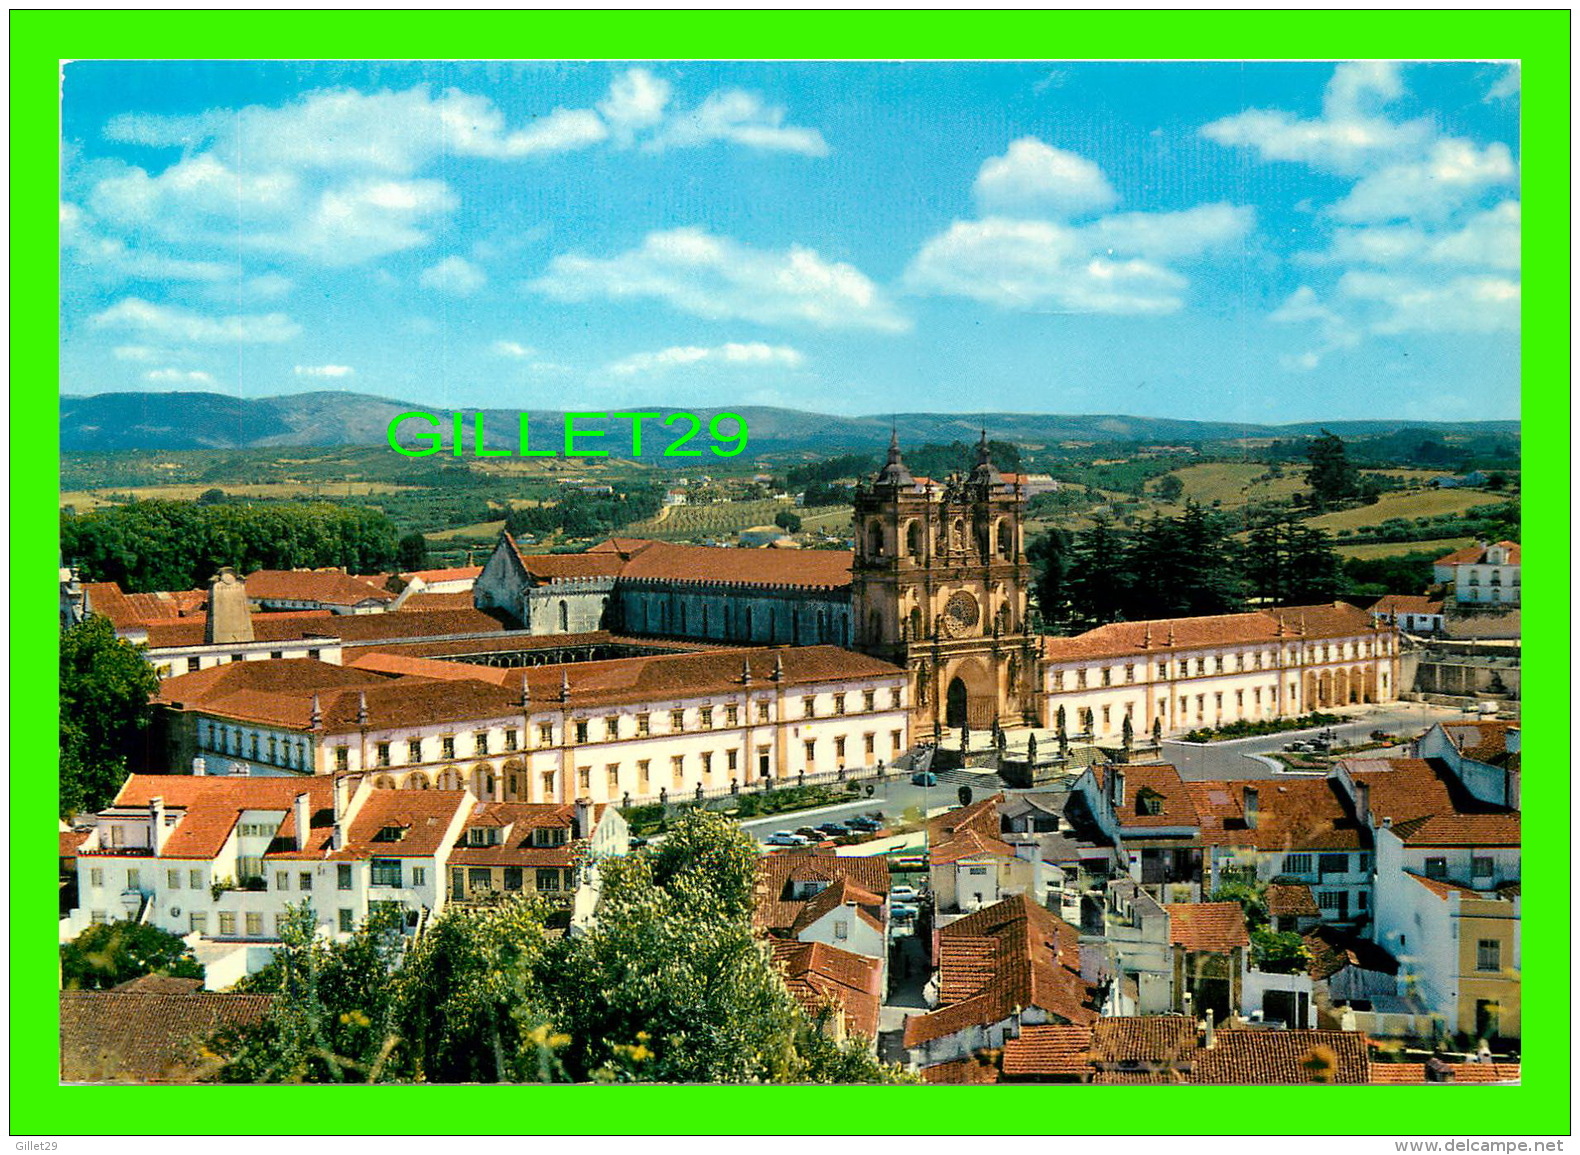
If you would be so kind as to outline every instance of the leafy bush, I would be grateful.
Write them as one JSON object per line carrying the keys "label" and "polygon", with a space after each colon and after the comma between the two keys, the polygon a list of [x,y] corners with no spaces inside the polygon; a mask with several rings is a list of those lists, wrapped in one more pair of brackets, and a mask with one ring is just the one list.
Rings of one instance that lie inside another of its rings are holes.
{"label": "leafy bush", "polygon": [[59,948],[64,989],[107,989],[143,975],[154,973],[178,977],[203,979],[204,971],[181,939],[152,925],[123,921],[91,925],[73,940]]}
{"label": "leafy bush", "polygon": [[1250,933],[1252,962],[1255,967],[1267,973],[1288,974],[1302,973],[1306,968],[1311,957],[1300,935],[1294,932],[1278,931],[1266,926],[1253,928]]}

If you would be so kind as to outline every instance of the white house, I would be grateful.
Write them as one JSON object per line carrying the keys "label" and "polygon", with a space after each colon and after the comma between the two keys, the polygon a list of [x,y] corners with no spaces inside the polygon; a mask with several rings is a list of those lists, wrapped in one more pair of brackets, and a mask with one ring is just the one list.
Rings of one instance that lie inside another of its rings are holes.
{"label": "white house", "polygon": [[1489,545],[1479,542],[1439,558],[1434,563],[1434,581],[1454,583],[1454,599],[1459,604],[1517,606],[1520,601],[1520,544],[1512,541],[1501,541]]}

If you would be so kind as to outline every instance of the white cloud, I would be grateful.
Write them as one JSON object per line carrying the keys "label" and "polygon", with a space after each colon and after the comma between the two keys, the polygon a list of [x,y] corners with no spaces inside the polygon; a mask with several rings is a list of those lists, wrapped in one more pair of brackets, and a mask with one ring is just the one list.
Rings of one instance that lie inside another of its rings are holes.
{"label": "white cloud", "polygon": [[1521,71],[1518,62],[1507,66],[1498,78],[1489,88],[1484,99],[1485,103],[1506,100],[1518,97],[1521,90]]}
{"label": "white cloud", "polygon": [[822,328],[850,328],[900,332],[910,325],[872,281],[850,264],[825,260],[816,252],[798,245],[781,252],[755,249],[694,227],[649,233],[639,247],[605,260],[570,253],[554,257],[545,273],[527,287],[560,300],[621,299],[654,299],[684,312],[714,320],[747,320],[767,324],[807,324]]}
{"label": "white cloud", "polygon": [[1426,120],[1394,122],[1379,114],[1382,106],[1404,92],[1397,65],[1387,62],[1354,62],[1338,65],[1325,93],[1323,115],[1317,119],[1301,119],[1284,110],[1252,109],[1213,122],[1200,129],[1205,137],[1226,146],[1254,148],[1264,161],[1302,162],[1321,171],[1355,176],[1379,162],[1413,154],[1435,135],[1434,127]]}
{"label": "white cloud", "polygon": [[469,296],[486,284],[487,278],[481,268],[458,256],[450,256],[423,271],[419,279],[420,284],[424,287],[457,296]]}
{"label": "white cloud", "polygon": [[311,378],[342,378],[354,375],[355,370],[348,366],[330,364],[318,366],[306,366],[300,365],[294,366],[293,371],[296,376]]}
{"label": "white cloud", "polygon": [[1310,286],[1300,286],[1268,319],[1277,324],[1314,326],[1320,343],[1317,348],[1280,356],[1280,365],[1287,370],[1308,371],[1316,368],[1326,356],[1338,350],[1352,348],[1360,343],[1361,335],[1348,319],[1321,301]]}
{"label": "white cloud", "polygon": [[1387,221],[1416,218],[1441,219],[1481,194],[1486,188],[1513,184],[1517,173],[1510,151],[1503,143],[1494,143],[1482,148],[1467,140],[1455,138],[1437,141],[1423,159],[1387,166],[1358,180],[1348,195],[1331,209],[1335,216],[1344,221]]}
{"label": "white cloud", "polygon": [[1176,212],[1134,212],[1110,215],[1093,223],[1086,232],[1096,247],[1110,252],[1143,256],[1157,260],[1192,257],[1238,244],[1250,235],[1255,226],[1255,209],[1219,203],[1199,206]]}
{"label": "white cloud", "polygon": [[118,282],[127,280],[221,282],[240,275],[236,265],[224,262],[186,259],[144,248],[135,248],[119,238],[102,234],[94,228],[88,216],[78,205],[63,203],[60,209],[60,239],[63,258],[83,271],[110,282]]}
{"label": "white cloud", "polygon": [[215,381],[209,373],[198,370],[187,371],[171,368],[164,368],[144,373],[144,379],[152,383],[175,384],[193,384],[212,385]]}
{"label": "white cloud", "polygon": [[597,106],[598,111],[611,128],[616,139],[623,144],[629,143],[638,130],[653,127],[660,123],[671,94],[671,85],[644,68],[632,68],[613,81],[608,94]]}
{"label": "white cloud", "polygon": [[515,359],[526,359],[536,356],[536,350],[531,347],[509,340],[497,340],[491,346],[491,350],[494,354]]}
{"label": "white cloud", "polygon": [[1512,271],[1520,267],[1520,203],[1508,200],[1487,211],[1470,216],[1461,227],[1447,231],[1433,231],[1413,225],[1355,227],[1336,229],[1329,252],[1305,258],[1309,261],[1388,267],[1411,265],[1452,266]]}
{"label": "white cloud", "polygon": [[721,89],[711,94],[696,108],[674,114],[664,132],[652,140],[650,148],[695,147],[721,140],[759,150],[792,152],[810,156],[825,156],[829,148],[819,130],[785,124],[786,109],[766,104],[758,94],[738,89]]}
{"label": "white cloud", "polygon": [[990,218],[978,221],[955,221],[946,232],[927,241],[905,273],[905,284],[914,292],[965,297],[1006,308],[1075,313],[1166,314],[1181,308],[1186,279],[1153,262],[1140,259],[1116,260],[1092,254],[1089,239],[1079,230],[1050,222]]}
{"label": "white cloud", "polygon": [[91,318],[94,324],[103,327],[132,330],[154,338],[181,343],[277,343],[291,340],[299,334],[301,328],[283,313],[233,315],[221,317],[209,317],[181,308],[154,304],[140,298],[127,297]]}
{"label": "white cloud", "polygon": [[1509,277],[1467,275],[1448,279],[1425,279],[1381,273],[1352,271],[1341,276],[1338,288],[1343,297],[1380,308],[1383,314],[1370,325],[1371,331],[1380,334],[1398,334],[1412,332],[1464,332],[1483,333],[1519,330],[1520,285]]}
{"label": "white cloud", "polygon": [[728,343],[717,347],[676,346],[653,352],[637,353],[610,364],[606,370],[612,374],[624,376],[658,372],[680,367],[704,364],[738,367],[762,367],[797,368],[804,364],[804,356],[796,349],[785,346],[773,346],[763,343]]}
{"label": "white cloud", "polygon": [[973,190],[980,212],[1008,216],[1076,216],[1112,207],[1118,197],[1098,165],[1078,155],[1048,145],[1029,135],[1011,143],[1005,155],[988,159],[980,169]]}

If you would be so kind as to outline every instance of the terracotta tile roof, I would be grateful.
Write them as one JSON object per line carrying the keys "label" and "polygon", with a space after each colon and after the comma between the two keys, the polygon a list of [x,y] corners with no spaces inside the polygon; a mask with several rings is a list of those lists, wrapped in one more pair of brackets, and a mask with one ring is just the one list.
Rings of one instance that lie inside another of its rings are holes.
{"label": "terracotta tile roof", "polygon": [[384,675],[415,675],[434,680],[451,681],[474,681],[499,686],[505,686],[510,679],[506,668],[417,656],[405,653],[380,649],[355,652],[355,656],[345,663],[348,668]]}
{"label": "terracotta tile roof", "polygon": [[1250,945],[1243,907],[1238,902],[1208,902],[1192,904],[1165,904],[1169,917],[1171,942],[1184,947],[1189,952],[1227,953],[1235,948],[1244,948]]}
{"label": "terracotta tile roof", "polygon": [[1434,615],[1443,613],[1444,603],[1440,597],[1436,599],[1423,595],[1388,594],[1376,600],[1369,608],[1369,613],[1386,615]]}
{"label": "terracotta tile roof", "polygon": [[923,1082],[930,1085],[991,1085],[999,1082],[999,1072],[997,1068],[972,1058],[966,1058],[924,1067],[920,1072]]}
{"label": "terracotta tile roof", "polygon": [[398,575],[402,580],[409,584],[412,580],[419,578],[428,583],[475,579],[481,575],[482,566],[468,566],[407,572]]}
{"label": "terracotta tile roof", "polygon": [[1426,1083],[1425,1072],[1425,1065],[1421,1063],[1372,1063],[1370,1069],[1372,1085],[1397,1085],[1422,1084]]}
{"label": "terracotta tile roof", "polygon": [[[442,659],[468,655],[523,651],[538,649],[571,649],[622,642],[622,638],[605,631],[558,635],[531,635],[519,630],[499,632],[490,636],[440,640],[382,641],[354,644],[346,647],[349,662],[355,662],[361,655],[378,653]],[[695,644],[676,641],[659,643],[642,640],[642,646],[667,647],[673,651],[688,652]],[[383,615],[389,617],[399,617],[399,613]]]}
{"label": "terracotta tile roof", "polygon": [[847,1032],[873,1039],[877,1037],[882,989],[882,961],[822,943],[804,943],[780,939],[769,939],[773,961],[785,978],[786,985],[810,1015],[817,1016],[825,1006],[833,1006],[843,1017]]}
{"label": "terracotta tile roof", "polygon": [[[981,992],[928,1013],[907,1017],[903,1045],[912,1048],[971,1027],[1001,1022],[1027,1007],[1038,1007],[1064,1023],[1080,1025],[1095,1021],[1095,989],[1080,977],[1079,931],[1021,894],[979,910],[939,930],[940,991],[975,988]],[[969,942],[963,949],[946,948],[945,944],[954,939],[995,939],[991,975],[981,975],[986,964],[981,945]]]}
{"label": "terracotta tile roof", "polygon": [[[451,609],[412,614],[389,613],[337,614],[327,611],[315,611],[252,615],[252,623],[256,641],[287,641],[319,637],[339,639],[346,644],[426,639],[435,640],[456,635],[495,634],[505,630],[499,619],[475,609]],[[152,649],[204,645],[204,620],[197,618],[149,626],[148,644]]]}
{"label": "terracotta tile roof", "polygon": [[691,582],[776,587],[842,589],[850,587],[853,552],[829,550],[777,551],[708,547],[655,542],[631,555],[619,574],[623,581]]}
{"label": "terracotta tile roof", "polygon": [[[1071,637],[1042,636],[1043,655],[1051,662],[1137,655],[1163,655],[1182,650],[1229,645],[1346,637],[1370,634],[1376,625],[1370,614],[1346,603],[1336,602],[1329,605],[1298,606],[1236,614],[1114,623]],[[1173,631],[1173,646],[1166,641]]]}
{"label": "terracotta tile roof", "polygon": [[[1445,566],[1482,563],[1489,547],[1482,543],[1474,543],[1436,559],[1433,564],[1437,566]],[[1521,565],[1521,548],[1519,543],[1508,541],[1501,541],[1495,544],[1505,547],[1508,551],[1508,561],[1504,564]]]}
{"label": "terracotta tile roof", "polygon": [[1406,870],[1406,876],[1412,878],[1439,898],[1445,900],[1457,893],[1461,898],[1483,901],[1510,901],[1519,894],[1517,887],[1511,888],[1500,887],[1495,890],[1478,890],[1460,883],[1442,879],[1432,879]]}
{"label": "terracotta tile roof", "polygon": [[465,610],[473,606],[473,595],[470,591],[438,592],[419,591],[407,599],[395,612],[399,613]]}
{"label": "terracotta tile roof", "polygon": [[509,670],[516,699],[522,679],[528,680],[533,701],[558,701],[563,674],[569,681],[571,707],[675,700],[742,691],[743,668],[749,664],[754,689],[768,689],[777,663],[782,669],[779,686],[795,686],[867,678],[904,678],[905,670],[886,662],[829,645],[777,648],[741,648],[640,656]]}
{"label": "terracotta tile roof", "polygon": [[[1321,1082],[1336,1084],[1369,1084],[1371,1066],[1368,1055],[1366,1036],[1358,1032],[1319,1030],[1226,1029],[1216,1030],[1214,1048],[1198,1047],[1188,1079],[1192,1085],[1282,1085]],[[1326,1068],[1326,1076],[1318,1080],[1315,1064]]]}
{"label": "terracotta tile roof", "polygon": [[1398,973],[1398,963],[1386,949],[1351,932],[1327,925],[1318,925],[1302,936],[1310,958],[1307,969],[1313,980],[1324,980],[1350,966],[1392,975]]}
{"label": "terracotta tile roof", "polygon": [[595,552],[548,554],[525,554],[510,534],[505,534],[504,539],[520,563],[524,571],[540,583],[560,580],[611,577],[618,575],[625,563],[625,559],[611,552]]}
{"label": "terracotta tile roof", "polygon": [[1520,847],[1520,815],[1516,813],[1467,815],[1455,814],[1433,815],[1394,824],[1393,831],[1406,845],[1424,847]]}
{"label": "terracotta tile roof", "polygon": [[112,990],[122,992],[136,992],[156,994],[195,994],[203,990],[203,980],[198,978],[186,978],[153,973],[140,976],[114,986]]}
{"label": "terracotta tile roof", "polygon": [[208,860],[218,854],[245,810],[280,811],[285,816],[276,837],[276,844],[295,840],[294,798],[307,793],[310,807],[310,847],[322,853],[333,831],[333,776],[283,777],[224,777],[134,774],[127,779],[115,799],[115,807],[146,808],[153,797],[163,797],[167,811],[183,811],[180,819],[170,831],[162,857],[172,859]]}
{"label": "terracotta tile roof", "polygon": [[[448,831],[460,813],[474,804],[472,796],[464,791],[414,790],[373,790],[347,827],[343,848],[329,853],[328,857],[339,860],[358,860],[368,858],[431,858],[439,852]],[[402,836],[392,841],[380,836],[391,829],[400,831]],[[291,857],[288,852],[267,857]]]}
{"label": "terracotta tile roof", "polygon": [[1093,1036],[1093,1026],[1066,1026],[1050,1025],[1024,1025],[1018,1038],[1005,1041],[1001,1068],[1006,1076],[1078,1076],[1090,1074],[1091,1067],[1088,1055]]}
{"label": "terracotta tile roof", "polygon": [[283,600],[315,602],[333,606],[353,606],[370,601],[383,603],[394,600],[396,595],[369,580],[347,574],[343,569],[325,570],[257,570],[245,576],[244,581],[248,598],[255,601],[272,601]]}
{"label": "terracotta tile roof", "polygon": [[846,877],[833,882],[803,904],[790,928],[791,935],[798,935],[817,921],[833,911],[848,906],[854,907],[856,915],[880,933],[885,929],[883,911],[887,896],[875,894],[853,883]]}
{"label": "terracotta tile roof", "polygon": [[1268,914],[1274,917],[1320,917],[1320,911],[1309,885],[1269,883],[1265,891],[1265,903]]}
{"label": "terracotta tile roof", "polygon": [[928,825],[929,860],[934,865],[942,865],[979,857],[1015,858],[1015,849],[1000,837],[1001,819],[998,807],[1005,797],[1000,793],[974,803],[970,806],[948,812],[930,819]]}
{"label": "terracotta tile roof", "polygon": [[755,917],[756,924],[768,930],[790,933],[810,900],[793,898],[792,894],[796,884],[849,881],[857,891],[872,897],[887,896],[891,884],[887,860],[880,856],[838,856],[831,851],[811,850],[779,853],[764,856],[760,861]]}
{"label": "terracotta tile roof", "polygon": [[126,1082],[147,1083],[189,1083],[213,1072],[201,1057],[202,1042],[220,1028],[251,1026],[263,1020],[275,996],[214,993],[167,994],[137,991],[60,991],[61,1080],[68,1083]]}
{"label": "terracotta tile roof", "polygon": [[66,858],[75,856],[82,844],[95,832],[91,829],[83,830],[77,830],[59,831],[59,857]]}
{"label": "terracotta tile roof", "polygon": [[[1116,811],[1122,828],[1171,827],[1197,827],[1201,824],[1192,793],[1181,779],[1178,771],[1173,765],[1158,763],[1095,766],[1092,771],[1100,791],[1106,796],[1114,774],[1122,772],[1124,776],[1124,797]],[[1144,813],[1141,799],[1144,793],[1159,800],[1160,812],[1156,814]]]}
{"label": "terracotta tile roof", "polygon": [[84,604],[88,613],[108,618],[117,631],[123,632],[145,628],[151,623],[178,619],[201,611],[207,603],[206,590],[138,593],[129,594],[122,591],[118,582],[83,582]]}
{"label": "terracotta tile roof", "polygon": [[[1207,845],[1238,846],[1266,850],[1360,850],[1370,846],[1369,833],[1358,820],[1340,784],[1329,778],[1291,778],[1248,782],[1206,781],[1184,784],[1200,818],[1201,841]],[[1254,828],[1245,821],[1245,793],[1247,786],[1257,791],[1256,819]]]}
{"label": "terracotta tile roof", "polygon": [[1096,1071],[1092,1079],[1093,1085],[1106,1086],[1150,1085],[1180,1085],[1186,1081],[1179,1072],[1167,1069],[1156,1071],[1105,1070]]}
{"label": "terracotta tile roof", "polygon": [[1198,1027],[1193,1019],[1182,1016],[1143,1016],[1137,1017],[1102,1018],[1093,1025],[1089,1051],[1092,1063],[1108,1066],[1122,1066],[1131,1064],[1172,1065],[1187,1062],[1196,1048]]}
{"label": "terracotta tile roof", "polygon": [[1443,722],[1442,730],[1451,743],[1463,754],[1476,760],[1494,764],[1501,764],[1500,759],[1508,755],[1508,739],[1511,731],[1518,732],[1518,724],[1503,721]]}

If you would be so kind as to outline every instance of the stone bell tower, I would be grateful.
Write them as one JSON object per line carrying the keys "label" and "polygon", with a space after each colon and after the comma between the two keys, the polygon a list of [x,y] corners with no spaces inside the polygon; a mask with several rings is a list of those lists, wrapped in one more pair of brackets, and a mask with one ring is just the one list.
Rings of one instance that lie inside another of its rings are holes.
{"label": "stone bell tower", "polygon": [[887,462],[869,485],[859,486],[854,499],[855,543],[852,600],[856,648],[910,669],[910,701],[915,733],[926,734],[941,726],[987,730],[995,723],[1006,728],[1035,722],[1037,641],[1026,632],[1026,592],[1031,578],[1022,540],[1026,503],[1019,477],[1003,478],[991,463],[984,430],[971,473],[941,481],[913,476],[902,459],[897,434],[891,437]]}

